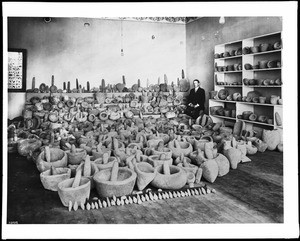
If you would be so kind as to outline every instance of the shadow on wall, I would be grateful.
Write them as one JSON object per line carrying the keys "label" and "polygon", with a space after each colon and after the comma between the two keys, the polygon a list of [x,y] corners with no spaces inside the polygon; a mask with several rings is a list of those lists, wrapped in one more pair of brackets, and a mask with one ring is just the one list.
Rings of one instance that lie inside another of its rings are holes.
{"label": "shadow on wall", "polygon": [[8,109],[3,111],[7,111],[8,116],[7,118],[11,120],[22,115],[22,112],[25,106],[25,93],[8,93]]}
{"label": "shadow on wall", "polygon": [[214,49],[215,45],[226,43],[269,33],[282,31],[282,21],[281,17],[225,17],[225,24],[219,24],[219,17],[203,17],[186,25],[186,56],[187,76],[189,80],[198,79],[201,81],[201,87],[205,89],[206,93],[206,109],[208,113],[208,106],[209,92],[213,90],[214,70]]}

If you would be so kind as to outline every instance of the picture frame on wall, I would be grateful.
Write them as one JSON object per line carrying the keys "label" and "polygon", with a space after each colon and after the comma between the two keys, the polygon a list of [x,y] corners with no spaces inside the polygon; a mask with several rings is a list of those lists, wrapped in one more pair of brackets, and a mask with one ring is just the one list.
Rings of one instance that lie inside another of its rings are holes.
{"label": "picture frame on wall", "polygon": [[26,78],[27,58],[27,50],[25,49],[8,49],[8,92],[26,92]]}

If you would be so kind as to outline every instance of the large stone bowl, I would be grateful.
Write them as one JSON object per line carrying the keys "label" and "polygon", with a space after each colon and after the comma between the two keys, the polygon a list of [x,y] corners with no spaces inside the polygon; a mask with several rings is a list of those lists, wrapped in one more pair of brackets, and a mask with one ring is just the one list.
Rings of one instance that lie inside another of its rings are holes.
{"label": "large stone bowl", "polygon": [[167,175],[163,174],[163,165],[160,165],[154,168],[158,171],[154,179],[152,180],[151,185],[157,188],[165,189],[169,189],[173,190],[180,189],[186,184],[187,180],[187,175],[185,171],[181,168],[173,165],[170,166],[170,175]]}
{"label": "large stone bowl", "polygon": [[133,190],[136,181],[137,175],[134,171],[128,168],[124,167],[119,167],[118,172],[118,176],[116,181],[110,181],[111,173],[111,169],[106,169],[102,170],[95,174],[93,178],[94,180],[97,192],[100,197],[109,197],[116,196],[116,197],[130,194]]}
{"label": "large stone bowl", "polygon": [[167,159],[173,158],[172,157],[172,152],[169,148],[165,147],[164,147],[162,151],[159,151],[153,148],[152,151],[152,155],[158,155],[165,154]]}
{"label": "large stone bowl", "polygon": [[[94,187],[95,189],[95,184],[93,178],[93,177],[99,170],[96,164],[92,161],[91,162],[91,175],[89,176],[84,176],[83,167],[84,163],[81,163],[76,169],[77,172],[78,168],[81,168],[82,172],[81,173],[82,176],[88,178],[90,181],[90,185],[91,191]],[[76,171],[75,174],[76,176]]]}
{"label": "large stone bowl", "polygon": [[80,183],[78,187],[74,188],[72,188],[72,183],[73,185],[74,178],[68,179],[63,181],[58,184],[58,194],[63,205],[67,207],[69,206],[69,201],[71,201],[73,205],[76,201],[79,207],[81,203],[85,204],[86,199],[89,199],[90,193],[90,181],[89,179],[85,177],[81,177]]}
{"label": "large stone bowl", "polygon": [[41,173],[40,174],[40,179],[44,188],[48,190],[55,191],[57,191],[58,187],[57,188],[58,184],[59,183],[67,179],[70,179],[71,177],[71,169],[67,168],[56,168],[56,170],[61,174],[54,175],[50,175],[51,173],[51,169],[45,171]]}
{"label": "large stone bowl", "polygon": [[104,153],[107,153],[109,157],[110,155],[111,157],[111,150],[106,149],[105,151],[99,152],[95,150],[92,150],[92,155],[94,159],[95,160],[99,158],[102,158]]}
{"label": "large stone bowl", "polygon": [[150,164],[146,162],[139,162],[141,163],[136,163],[134,166],[134,171],[136,172],[137,176],[137,180],[136,182],[138,190],[143,190],[155,177],[157,172],[155,168]]}
{"label": "large stone bowl", "polygon": [[103,158],[101,157],[94,160],[94,164],[97,166],[99,171],[101,170],[108,169],[112,168],[114,161],[117,161],[117,158],[113,156],[112,156],[108,158],[108,162],[107,163],[103,163]]}
{"label": "large stone bowl", "polygon": [[169,165],[172,165],[173,161],[172,157],[170,158],[163,159],[159,158],[162,156],[160,155],[151,155],[150,157],[149,155],[147,162],[151,164],[154,167],[160,165],[161,165],[166,162],[168,162]]}
{"label": "large stone bowl", "polygon": [[84,161],[87,154],[86,150],[81,148],[76,148],[76,152],[74,153],[73,153],[69,150],[66,151],[68,158],[68,164],[74,165],[78,165],[79,164],[83,161]]}
{"label": "large stone bowl", "polygon": [[37,158],[36,164],[37,168],[40,172],[43,172],[50,169],[51,167],[52,166],[57,168],[58,167],[66,167],[68,163],[68,158],[66,153],[62,150],[58,148],[50,148],[50,162],[47,162],[45,156],[45,151],[42,151]]}
{"label": "large stone bowl", "polygon": [[182,141],[178,141],[180,148],[177,148],[174,144],[174,140],[168,143],[168,148],[170,148],[172,152],[172,157],[176,159],[178,157],[180,157],[183,152],[184,156],[188,156],[191,151],[192,153],[193,149],[192,145],[188,142]]}

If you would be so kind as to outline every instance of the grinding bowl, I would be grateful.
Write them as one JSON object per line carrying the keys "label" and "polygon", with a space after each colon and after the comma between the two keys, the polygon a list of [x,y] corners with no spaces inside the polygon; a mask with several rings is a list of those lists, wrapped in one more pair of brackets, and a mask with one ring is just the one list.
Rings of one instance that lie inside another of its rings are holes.
{"label": "grinding bowl", "polygon": [[110,181],[111,171],[111,169],[105,169],[98,172],[94,175],[93,180],[94,180],[97,192],[100,197],[109,197],[116,196],[116,197],[130,194],[133,190],[137,176],[137,174],[132,170],[128,168],[124,167],[120,167],[118,171],[118,176],[116,181]]}
{"label": "grinding bowl", "polygon": [[85,149],[77,148],[76,147],[76,151],[77,152],[73,153],[69,150],[66,151],[68,158],[68,164],[74,165],[78,165],[79,164],[83,161],[84,161],[85,157],[86,157],[87,153]]}
{"label": "grinding bowl", "polygon": [[[155,166],[161,165],[166,162],[168,162],[169,165],[172,165],[173,160],[172,157],[168,158],[166,156],[166,159],[162,160],[160,159],[160,155],[156,154],[158,155],[152,155],[148,157],[148,164],[149,162],[152,166],[156,167]],[[164,152],[163,154],[165,154]]]}
{"label": "grinding bowl", "polygon": [[64,151],[58,148],[50,148],[50,162],[45,161],[45,151],[42,151],[37,158],[36,164],[37,168],[40,172],[43,172],[51,168],[51,166],[56,167],[66,167],[67,165],[68,160],[67,155]]}
{"label": "grinding bowl", "polygon": [[160,165],[155,168],[157,171],[157,173],[154,179],[152,180],[151,185],[152,185],[157,188],[165,189],[169,189],[173,190],[180,189],[186,184],[187,180],[187,175],[185,171],[181,168],[173,165],[169,166],[170,168],[170,175],[167,175],[163,174],[163,165]]}
{"label": "grinding bowl", "polygon": [[73,185],[74,178],[68,179],[63,181],[58,184],[58,194],[63,205],[67,207],[68,207],[70,200],[74,205],[75,201],[80,205],[81,203],[85,204],[86,199],[89,199],[90,193],[90,181],[89,179],[85,177],[81,177],[80,183],[78,187],[74,188],[72,188],[72,183]]}
{"label": "grinding bowl", "polygon": [[58,183],[59,183],[67,179],[70,179],[71,175],[71,169],[67,168],[56,168],[56,170],[61,174],[54,175],[50,175],[51,171],[51,169],[45,171],[41,173],[40,174],[40,179],[42,184],[45,189],[53,191],[57,191],[58,189]]}

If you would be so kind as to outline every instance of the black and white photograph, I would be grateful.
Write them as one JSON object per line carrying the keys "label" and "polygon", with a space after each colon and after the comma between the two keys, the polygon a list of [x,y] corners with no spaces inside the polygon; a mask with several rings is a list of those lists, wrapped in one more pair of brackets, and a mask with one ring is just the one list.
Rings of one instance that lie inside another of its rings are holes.
{"label": "black and white photograph", "polygon": [[65,2],[2,2],[3,32],[3,88],[2,219],[2,239],[123,239],[286,238],[299,238],[298,166],[297,19],[298,1],[252,1],[246,2]]}

